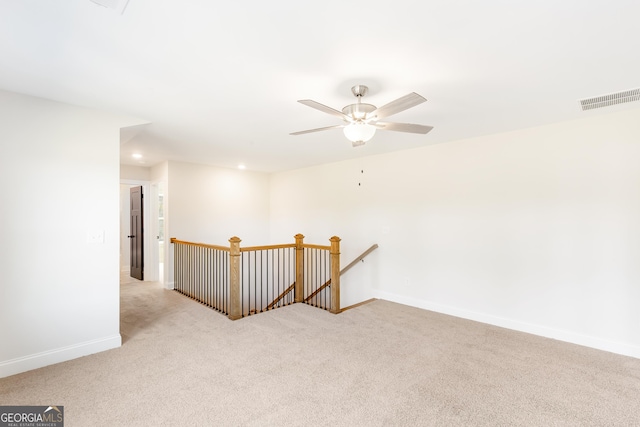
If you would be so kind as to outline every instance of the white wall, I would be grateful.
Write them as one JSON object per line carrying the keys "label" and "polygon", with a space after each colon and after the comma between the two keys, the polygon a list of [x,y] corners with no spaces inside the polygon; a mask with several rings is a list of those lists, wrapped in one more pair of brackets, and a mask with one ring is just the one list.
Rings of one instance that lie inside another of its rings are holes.
{"label": "white wall", "polygon": [[[230,237],[237,236],[242,239],[242,246],[264,245],[269,243],[269,177],[266,173],[244,171],[171,161],[168,164],[168,179],[166,195],[168,214],[168,231],[167,240],[172,237],[182,240],[227,246]],[[167,269],[169,281],[173,280],[173,265],[170,261]],[[168,259],[172,260],[172,245],[168,245]],[[287,242],[294,241],[291,237]]]}
{"label": "white wall", "polygon": [[636,109],[557,124],[275,174],[271,178],[271,239],[278,241],[300,231],[315,243],[336,234],[342,239],[343,265],[375,242],[381,246],[373,257],[343,277],[343,293],[351,292],[349,304],[372,295],[420,307],[633,356],[640,357],[640,166],[640,110]]}
{"label": "white wall", "polygon": [[120,165],[120,179],[125,180],[146,181],[144,182],[150,181],[151,173],[151,168],[142,166]]}
{"label": "white wall", "polygon": [[[119,319],[118,236],[119,232],[118,202],[119,160],[119,127],[134,122],[95,111],[7,92],[0,91],[0,134],[2,139],[0,161],[0,233],[2,240],[0,259],[0,377],[120,346]],[[99,242],[89,243],[88,236],[96,236]]]}

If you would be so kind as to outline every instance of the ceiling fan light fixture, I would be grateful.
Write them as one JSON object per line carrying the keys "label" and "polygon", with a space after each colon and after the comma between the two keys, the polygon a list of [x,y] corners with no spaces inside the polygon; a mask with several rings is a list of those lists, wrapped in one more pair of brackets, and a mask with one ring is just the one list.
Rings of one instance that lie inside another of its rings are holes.
{"label": "ceiling fan light fixture", "polygon": [[343,130],[345,137],[353,143],[360,143],[356,145],[361,145],[370,140],[375,134],[376,128],[372,125],[360,122],[354,122],[344,127]]}
{"label": "ceiling fan light fixture", "polygon": [[358,102],[346,106],[340,111],[309,99],[298,100],[302,104],[331,115],[342,120],[346,124],[330,126],[291,133],[290,135],[298,135],[339,128],[343,128],[344,135],[351,142],[354,147],[363,145],[373,137],[378,129],[419,134],[425,134],[432,130],[432,126],[405,123],[389,122],[382,122],[378,120],[398,113],[418,105],[426,101],[424,97],[414,92],[390,102],[379,108],[371,104],[361,102],[361,98],[367,93],[368,89],[365,85],[357,85],[352,87],[352,92]]}

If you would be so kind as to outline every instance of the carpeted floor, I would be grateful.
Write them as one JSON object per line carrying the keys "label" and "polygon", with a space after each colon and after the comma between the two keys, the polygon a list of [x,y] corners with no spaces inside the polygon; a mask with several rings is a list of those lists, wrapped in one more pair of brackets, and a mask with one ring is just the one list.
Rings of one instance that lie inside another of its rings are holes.
{"label": "carpeted floor", "polygon": [[336,316],[301,303],[232,322],[221,315],[173,291],[164,290],[156,283],[123,281],[121,289],[123,347],[6,378],[0,380],[0,405],[64,405],[66,426],[283,426],[636,426],[640,425],[640,360],[529,335],[383,301],[375,301]]}

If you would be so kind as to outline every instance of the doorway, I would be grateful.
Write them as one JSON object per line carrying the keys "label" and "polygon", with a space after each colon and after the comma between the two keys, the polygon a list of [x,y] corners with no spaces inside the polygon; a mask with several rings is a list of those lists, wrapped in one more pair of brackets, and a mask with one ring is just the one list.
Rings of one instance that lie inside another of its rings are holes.
{"label": "doorway", "polygon": [[157,215],[152,212],[157,212],[157,201],[153,200],[157,198],[157,185],[151,185],[148,181],[128,180],[121,180],[120,185],[120,268],[122,277],[131,275],[131,240],[128,236],[132,235],[130,227],[131,215],[131,196],[130,192],[132,187],[142,187],[142,220],[144,227],[143,245],[144,249],[141,261],[144,267],[144,281],[157,281],[159,268],[157,242],[158,242]]}

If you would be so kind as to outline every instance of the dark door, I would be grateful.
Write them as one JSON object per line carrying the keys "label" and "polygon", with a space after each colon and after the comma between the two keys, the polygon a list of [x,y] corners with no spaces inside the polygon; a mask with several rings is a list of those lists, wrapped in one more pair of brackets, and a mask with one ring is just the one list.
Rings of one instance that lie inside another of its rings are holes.
{"label": "dark door", "polygon": [[130,192],[130,235],[128,236],[130,240],[130,276],[139,280],[143,280],[143,220],[143,197],[142,186],[131,187]]}

